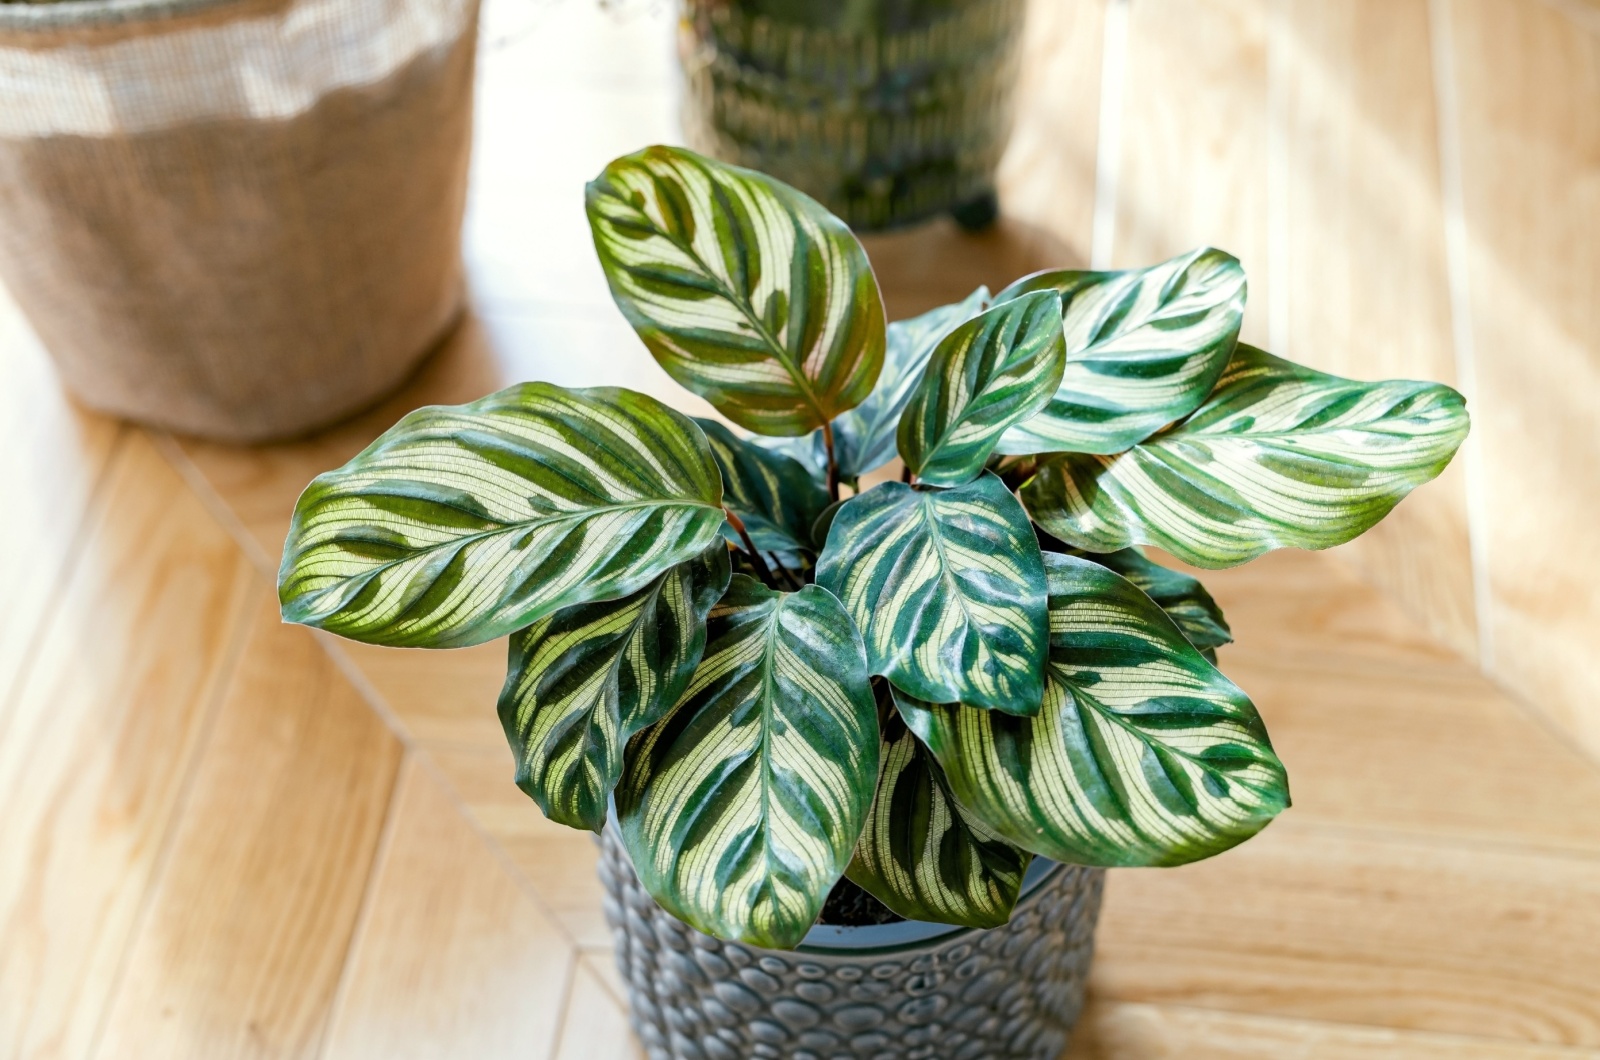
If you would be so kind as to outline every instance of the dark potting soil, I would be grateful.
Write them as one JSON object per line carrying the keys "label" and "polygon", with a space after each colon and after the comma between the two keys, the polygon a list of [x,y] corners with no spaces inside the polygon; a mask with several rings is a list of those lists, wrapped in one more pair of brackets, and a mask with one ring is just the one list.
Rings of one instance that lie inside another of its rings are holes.
{"label": "dark potting soil", "polygon": [[833,888],[824,904],[818,923],[829,926],[864,926],[900,922],[905,918],[891,911],[873,896],[846,878],[841,878]]}

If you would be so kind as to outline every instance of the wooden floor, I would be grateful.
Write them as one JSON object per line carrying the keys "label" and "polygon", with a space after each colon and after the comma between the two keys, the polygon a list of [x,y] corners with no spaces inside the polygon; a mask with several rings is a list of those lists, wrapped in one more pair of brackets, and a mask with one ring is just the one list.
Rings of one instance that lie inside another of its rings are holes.
{"label": "wooden floor", "polygon": [[[300,443],[246,451],[168,437],[75,410],[13,306],[0,302],[0,814],[0,1058],[434,1057],[602,1060],[635,1056],[601,913],[590,838],[549,824],[511,782],[512,763],[493,711],[505,646],[415,653],[340,643],[278,622],[270,583],[293,499],[311,475],[343,460],[410,406],[472,398],[515,378],[636,386],[700,411],[651,363],[609,303],[582,220],[581,184],[612,156],[675,135],[669,17],[641,2],[618,21],[583,1],[489,0],[468,248],[473,307],[461,328],[401,394],[349,425]],[[1208,578],[1238,635],[1222,665],[1258,702],[1291,775],[1296,805],[1254,842],[1199,866],[1112,873],[1087,1011],[1071,1057],[1223,1057],[1555,1058],[1600,1055],[1600,766],[1461,655],[1460,624],[1424,625],[1360,575],[1361,559],[1295,553]],[[870,242],[894,314],[903,314],[1043,265],[1080,264],[1130,242],[1259,240],[1248,253],[1271,251],[1241,203],[1237,232],[1151,232],[1155,220],[1130,206],[1182,160],[1136,158],[1116,204],[1105,202],[1105,167],[1049,130],[1096,120],[1099,95],[1074,89],[1119,32],[1135,67],[1186,59],[1150,50],[1233,24],[1248,39],[1265,4],[1210,0],[1165,5],[1180,24],[1156,27],[1139,1],[1082,6],[1069,26],[1045,3],[1036,22],[1035,99],[1006,168],[1007,221],[979,239],[942,224]],[[1260,183],[1265,145],[1187,126],[1164,145],[1204,137],[1209,168],[1183,194],[1219,196]],[[1213,117],[1242,105],[1217,78],[1172,98]],[[1575,34],[1595,9],[1564,0]],[[1195,48],[1226,62],[1217,39],[1192,39]]]}

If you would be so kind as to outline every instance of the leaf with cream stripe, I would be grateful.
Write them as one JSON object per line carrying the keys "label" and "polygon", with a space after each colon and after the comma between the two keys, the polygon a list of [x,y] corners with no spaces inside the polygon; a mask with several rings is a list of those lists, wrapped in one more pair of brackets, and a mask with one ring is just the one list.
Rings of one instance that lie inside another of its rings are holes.
{"label": "leaf with cream stripe", "polygon": [[873,388],[884,358],[885,328],[881,297],[867,257],[848,227],[807,196],[763,174],[719,163],[679,148],[656,146],[613,161],[587,189],[587,209],[595,245],[616,303],[666,372],[738,425],[764,435],[801,436],[861,402]]}
{"label": "leaf with cream stripe", "polygon": [[544,382],[518,385],[465,405],[422,408],[408,415],[347,464],[314,480],[297,502],[279,574],[279,592],[284,618],[373,644],[433,647],[466,646],[506,635],[564,607],[632,594],[672,566],[698,555],[717,539],[723,518],[721,480],[702,433],[689,419],[644,395],[612,387],[570,391]]}
{"label": "leaf with cream stripe", "polygon": [[517,762],[516,783],[539,804],[551,821],[598,832],[606,821],[608,800],[622,772],[624,747],[632,735],[660,719],[678,700],[701,658],[706,642],[706,616],[726,591],[730,576],[728,549],[718,541],[699,557],[671,568],[644,588],[618,600],[577,605],[540,620],[510,638],[508,675],[499,702],[499,716]]}
{"label": "leaf with cream stripe", "polygon": [[1061,299],[1066,346],[1066,366],[1058,392],[1040,414],[1008,430],[999,443],[998,452],[1017,455],[1064,451],[1109,454],[1124,450],[1199,407],[1224,370],[1239,335],[1246,298],[1246,276],[1236,258],[1206,247],[1150,268],[1112,272],[1045,272],[1021,279],[996,297],[996,304],[1041,291],[1054,291]]}
{"label": "leaf with cream stripe", "polygon": [[1466,436],[1469,422],[1461,395],[1443,385],[1403,381],[1361,383],[1319,373],[1242,344],[1210,399],[1187,420],[1117,456],[1067,455],[1049,460],[1020,491],[1033,519],[1053,536],[1091,552],[1110,552],[1138,544],[1154,545],[1197,567],[1220,568],[1236,565],[1277,547],[1320,549],[1347,542],[1378,523],[1409,491],[1440,474]]}
{"label": "leaf with cream stripe", "polygon": [[1232,642],[1231,631],[1220,607],[1198,579],[1155,563],[1134,547],[1107,554],[1087,554],[1083,557],[1105,566],[1126,578],[1147,595],[1171,618],[1188,640],[1214,663],[1216,649]]}
{"label": "leaf with cream stripe", "polygon": [[[755,548],[787,554],[817,549],[811,534],[812,526],[830,502],[828,493],[797,460],[741,440],[721,424],[709,419],[696,419],[707,438],[724,481],[724,505],[742,520]],[[731,527],[725,527],[724,534],[736,547],[741,542]]]}
{"label": "leaf with cream stripe", "polygon": [[792,948],[805,936],[851,856],[871,802],[878,771],[877,716],[860,635],[837,599],[815,584],[792,594],[769,590],[748,577],[736,574],[724,599],[710,612],[706,653],[679,703],[663,721],[639,734],[628,748],[624,778],[615,792],[621,833],[642,883],[662,907],[703,932],[766,947]]}
{"label": "leaf with cream stripe", "polygon": [[907,723],[936,755],[959,801],[1003,837],[1035,853],[1065,862],[1105,866],[1177,865],[1209,857],[1250,838],[1290,803],[1286,776],[1251,701],[1192,647],[1156,604],[1118,574],[1085,559],[1050,553],[1050,655],[1044,706],[1036,718],[1020,718],[958,705],[939,706],[896,700]]}
{"label": "leaf with cream stripe", "polygon": [[1043,563],[1033,530],[1021,505],[994,474],[986,472],[975,481],[951,490],[924,489],[886,482],[846,502],[836,514],[816,570],[816,581],[839,596],[862,630],[872,673],[885,675],[902,690],[932,702],[965,702],[1019,714],[1036,713],[1043,690],[1041,671],[1047,643],[1046,590]]}
{"label": "leaf with cream stripe", "polygon": [[1017,900],[1023,875],[1031,856],[1002,839],[955,800],[939,764],[896,714],[884,724],[880,756],[882,764],[876,798],[846,875],[893,911],[909,919],[992,928],[1006,923]]}
{"label": "leaf with cream stripe", "polygon": [[1004,430],[1040,411],[1051,400],[1061,382],[1065,353],[1058,296],[1041,291],[1001,304],[958,326],[936,346],[923,376],[906,407],[898,427],[898,448],[908,467],[921,481],[938,486],[958,486],[978,476]]}
{"label": "leaf with cream stripe", "polygon": [[[981,312],[990,295],[986,287],[980,287],[962,301],[933,309],[916,317],[888,324],[885,359],[877,384],[866,399],[834,420],[835,457],[841,480],[853,484],[863,475],[879,468],[897,456],[897,431],[900,418],[936,346],[952,329]],[[819,482],[826,483],[827,457],[823,435],[820,429],[800,438],[752,439],[757,444],[800,460]]]}

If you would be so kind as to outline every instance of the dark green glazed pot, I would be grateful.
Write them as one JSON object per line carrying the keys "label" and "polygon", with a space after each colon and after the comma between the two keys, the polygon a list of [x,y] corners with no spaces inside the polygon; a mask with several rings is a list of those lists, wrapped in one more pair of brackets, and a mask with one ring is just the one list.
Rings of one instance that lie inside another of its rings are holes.
{"label": "dark green glazed pot", "polygon": [[890,228],[951,211],[967,227],[983,227],[996,216],[994,174],[1010,133],[1026,0],[682,0],[679,50],[685,77],[684,124],[689,145],[705,154],[771,174],[807,192],[858,229]]}

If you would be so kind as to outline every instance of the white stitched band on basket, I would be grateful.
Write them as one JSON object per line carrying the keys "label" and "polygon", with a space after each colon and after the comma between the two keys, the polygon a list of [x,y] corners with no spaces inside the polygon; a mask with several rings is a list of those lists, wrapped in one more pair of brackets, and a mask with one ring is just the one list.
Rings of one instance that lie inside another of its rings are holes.
{"label": "white stitched band on basket", "polygon": [[417,55],[453,42],[470,13],[473,0],[300,0],[273,14],[178,29],[160,20],[100,28],[108,43],[92,43],[93,33],[49,45],[10,33],[0,19],[0,137],[26,138],[59,135],[107,136],[145,132],[206,119],[285,119],[304,112],[330,91],[380,82]]}

